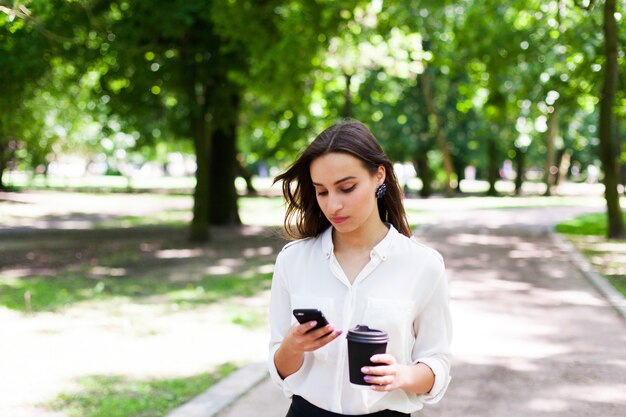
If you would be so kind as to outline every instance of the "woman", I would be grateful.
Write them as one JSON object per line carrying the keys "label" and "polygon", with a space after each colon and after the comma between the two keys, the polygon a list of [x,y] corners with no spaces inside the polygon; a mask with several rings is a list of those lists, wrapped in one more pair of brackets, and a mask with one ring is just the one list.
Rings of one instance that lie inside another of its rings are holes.
{"label": "woman", "polygon": [[[308,146],[286,172],[276,177],[275,182],[280,181],[287,204],[285,230],[296,240],[286,245],[277,258],[271,291],[270,314],[271,337],[269,363],[270,375],[293,401],[287,417],[355,415],[400,416],[422,409],[424,403],[435,403],[442,397],[449,383],[451,327],[447,282],[443,261],[437,252],[413,240],[402,202],[402,193],[391,163],[369,130],[361,122],[348,120],[326,129]],[[365,389],[350,383],[348,376],[346,332],[359,324],[386,331],[390,337],[386,353],[372,356],[371,361],[379,366],[366,366],[361,370],[370,386]],[[315,321],[298,324],[291,313],[295,308],[313,308],[322,310],[330,325],[308,332],[316,325]]]}

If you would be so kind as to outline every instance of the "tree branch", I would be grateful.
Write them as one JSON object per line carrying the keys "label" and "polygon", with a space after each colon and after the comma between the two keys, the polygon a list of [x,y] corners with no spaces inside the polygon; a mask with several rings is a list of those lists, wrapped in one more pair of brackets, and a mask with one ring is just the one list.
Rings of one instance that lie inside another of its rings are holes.
{"label": "tree branch", "polygon": [[[594,7],[596,0],[574,0],[575,5],[580,8],[586,11],[589,11]],[[586,5],[584,4],[587,3]]]}
{"label": "tree branch", "polygon": [[12,20],[16,17],[23,19],[25,19],[29,17],[31,13],[23,4],[18,4],[20,3],[16,1],[11,7],[6,1],[0,1],[0,12],[3,12],[8,15],[11,20]]}

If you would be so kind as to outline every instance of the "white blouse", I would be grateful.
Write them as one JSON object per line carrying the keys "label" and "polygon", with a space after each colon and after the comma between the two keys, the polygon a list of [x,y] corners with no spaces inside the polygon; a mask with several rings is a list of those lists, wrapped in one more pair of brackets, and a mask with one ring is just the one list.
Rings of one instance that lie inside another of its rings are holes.
{"label": "white blouse", "polygon": [[[269,314],[271,335],[268,363],[271,377],[282,389],[286,396],[299,395],[318,407],[340,414],[366,414],[388,409],[411,413],[421,409],[424,403],[435,403],[441,399],[450,381],[450,350],[452,326],[448,302],[448,287],[443,260],[439,253],[399,233],[392,225],[387,235],[371,252],[369,261],[351,285],[333,253],[332,226],[317,237],[295,241],[286,245],[277,257],[272,284]],[[389,392],[377,392],[367,387],[351,384],[349,380],[346,336],[349,329],[359,324],[384,330],[390,335],[387,350],[400,364],[413,364],[421,362],[429,366],[435,374],[435,383],[430,393],[419,395],[400,390]],[[299,370],[283,380],[277,372],[273,358],[289,328],[297,323],[291,312],[296,308],[319,308],[334,328],[343,330],[343,335],[314,352],[306,352],[303,364]]]}

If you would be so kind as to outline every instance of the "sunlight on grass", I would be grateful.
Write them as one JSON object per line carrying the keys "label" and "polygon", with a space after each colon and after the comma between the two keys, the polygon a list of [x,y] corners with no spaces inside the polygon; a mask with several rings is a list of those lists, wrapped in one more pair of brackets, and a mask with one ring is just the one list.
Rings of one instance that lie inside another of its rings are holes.
{"label": "sunlight on grass", "polygon": [[21,311],[43,311],[54,310],[62,306],[68,305],[89,299],[96,298],[102,291],[102,284],[80,277],[70,277],[59,279],[53,277],[41,276],[22,277],[6,280],[0,275],[0,304],[11,309]]}
{"label": "sunlight on grass", "polygon": [[226,307],[226,313],[229,315],[231,323],[254,331],[267,324],[266,310],[266,306],[260,307],[243,306],[241,305],[231,304]]}
{"label": "sunlight on grass", "polygon": [[284,214],[285,208],[283,202],[282,197],[243,197],[239,199],[239,212],[242,222],[247,225],[264,226],[279,226],[283,224]]}
{"label": "sunlight on grass", "polygon": [[154,225],[181,226],[185,226],[189,224],[192,219],[192,213],[186,209],[182,209],[180,210],[167,210],[140,216],[121,216],[114,219],[98,221],[94,222],[94,228],[99,229],[122,228],[128,228],[141,226]]}
{"label": "sunlight on grass", "polygon": [[192,283],[176,282],[148,277],[139,278],[129,277],[105,277],[94,279],[79,275],[69,275],[62,277],[35,276],[6,279],[0,275],[0,305],[19,311],[54,311],[86,300],[103,301],[125,298],[140,302],[151,302],[150,297],[157,296],[179,306],[189,306],[216,303],[232,297],[248,297],[270,288],[272,273],[255,273],[246,275],[205,276]]}
{"label": "sunlight on grass", "polygon": [[211,373],[205,373],[185,378],[154,380],[133,380],[120,376],[89,376],[79,381],[81,389],[76,392],[60,394],[50,407],[56,411],[63,411],[71,417],[135,417],[140,416],[161,417],[178,406],[204,391],[234,371],[236,366],[226,362]]}
{"label": "sunlight on grass", "polygon": [[556,230],[560,233],[580,235],[605,236],[607,232],[607,219],[605,213],[594,213],[579,216],[573,219],[561,223],[556,226]]}
{"label": "sunlight on grass", "polygon": [[195,187],[195,177],[172,177],[168,176],[158,177],[129,177],[110,175],[94,175],[75,177],[68,177],[49,175],[21,175],[17,171],[7,178],[9,185],[16,188],[39,189],[58,189],[65,190],[70,189],[97,192],[166,189],[171,191],[178,190],[190,190]]}
{"label": "sunlight on grass", "polygon": [[271,283],[272,273],[266,273],[264,274],[256,274],[247,277],[230,275],[218,276],[207,275],[203,277],[199,283],[189,284],[183,289],[168,292],[167,297],[169,301],[182,305],[186,305],[212,303],[218,302],[229,297],[250,297],[261,291],[269,289]]}
{"label": "sunlight on grass", "polygon": [[598,272],[606,277],[611,284],[626,297],[626,241],[608,240],[605,236],[607,232],[607,218],[605,213],[582,215],[557,225],[556,230],[564,235],[589,261]]}

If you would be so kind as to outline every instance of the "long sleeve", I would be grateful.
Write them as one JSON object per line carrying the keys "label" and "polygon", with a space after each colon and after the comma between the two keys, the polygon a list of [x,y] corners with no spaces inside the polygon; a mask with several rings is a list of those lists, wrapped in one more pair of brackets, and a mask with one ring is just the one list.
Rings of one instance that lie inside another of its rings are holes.
{"label": "long sleeve", "polygon": [[299,371],[284,379],[279,374],[274,361],[274,356],[281,344],[286,334],[292,325],[292,309],[290,296],[287,279],[284,269],[284,252],[281,252],[277,258],[274,272],[272,280],[269,311],[269,317],[271,332],[269,347],[268,367],[271,379],[282,389],[285,396],[290,397],[293,393],[290,382],[298,379],[302,370],[310,365],[310,355],[305,354],[304,363]]}
{"label": "long sleeve", "polygon": [[435,381],[430,393],[422,395],[421,402],[428,403],[437,403],[443,396],[450,381],[451,354],[450,349],[452,337],[452,322],[449,307],[449,297],[448,284],[443,264],[437,276],[435,285],[426,305],[413,325],[416,336],[415,344],[412,350],[412,359],[414,364],[420,362],[429,366],[435,374]]}

